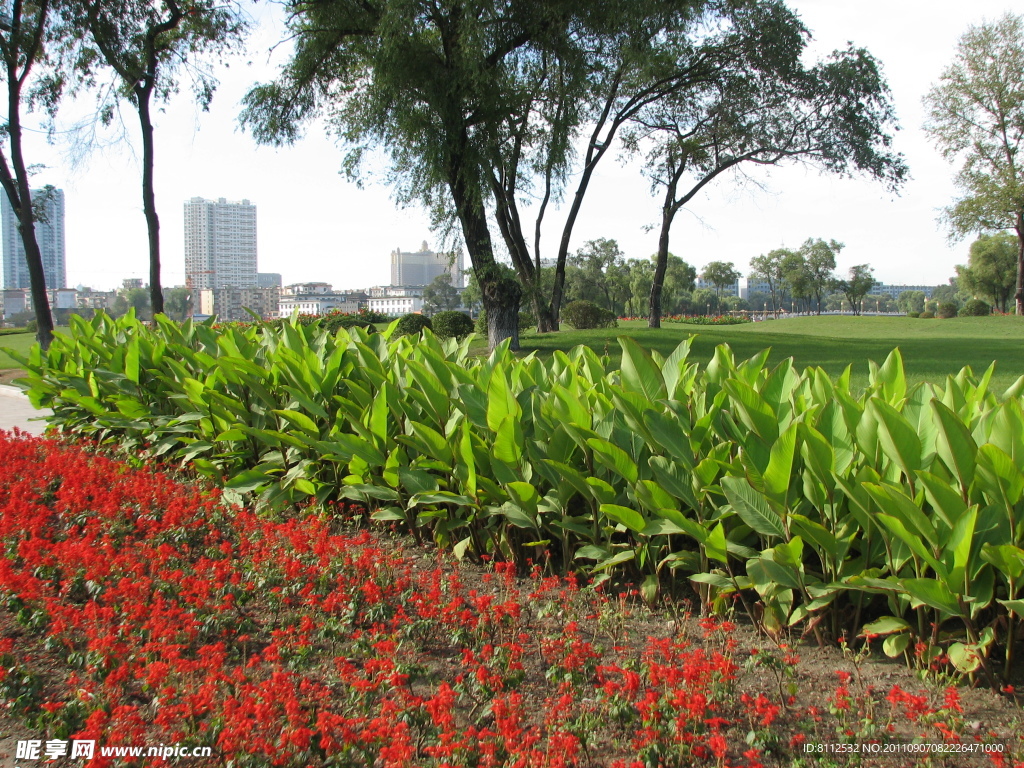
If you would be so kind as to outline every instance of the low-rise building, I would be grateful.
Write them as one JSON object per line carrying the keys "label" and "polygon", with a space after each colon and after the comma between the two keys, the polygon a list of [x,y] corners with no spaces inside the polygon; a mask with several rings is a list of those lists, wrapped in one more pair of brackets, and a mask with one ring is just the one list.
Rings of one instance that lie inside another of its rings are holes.
{"label": "low-rise building", "polygon": [[263,319],[270,319],[278,317],[278,307],[280,299],[280,289],[275,287],[267,288],[250,287],[246,288],[223,287],[214,289],[204,289],[200,291],[199,315],[216,315],[220,321],[248,321],[253,319],[247,310],[257,314]]}
{"label": "low-rise building", "polygon": [[29,305],[28,298],[28,291],[24,289],[5,289],[0,292],[0,314],[5,319],[15,315],[24,313]]}
{"label": "low-rise building", "polygon": [[371,312],[377,312],[394,317],[412,313],[423,313],[423,300],[421,296],[410,295],[406,296],[396,296],[392,295],[368,299],[368,307]]}
{"label": "low-rise building", "polygon": [[278,304],[277,316],[284,319],[295,313],[318,316],[334,312],[340,312],[353,314],[366,307],[367,297],[366,292],[335,292],[331,284],[319,282],[310,282],[289,285],[283,289]]}

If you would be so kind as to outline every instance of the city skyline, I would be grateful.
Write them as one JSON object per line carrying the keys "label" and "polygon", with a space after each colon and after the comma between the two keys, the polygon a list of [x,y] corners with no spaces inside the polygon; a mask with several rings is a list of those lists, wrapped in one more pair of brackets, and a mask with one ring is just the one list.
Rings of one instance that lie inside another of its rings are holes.
{"label": "city skyline", "polygon": [[[794,0],[789,3],[815,35],[810,51],[817,59],[850,42],[867,48],[882,62],[902,129],[895,137],[895,147],[906,155],[912,178],[897,196],[866,180],[824,177],[804,165],[752,170],[749,175],[714,185],[682,212],[672,233],[671,251],[699,269],[710,260],[732,261],[746,273],[750,258],[778,247],[796,248],[809,236],[840,240],[848,246],[840,255],[840,273],[853,264],[870,263],[878,279],[889,284],[941,284],[954,274],[954,265],[967,262],[970,239],[950,244],[937,220],[939,209],[955,200],[954,167],[946,163],[924,135],[921,98],[951,61],[958,38],[972,25],[1008,11],[1005,0],[981,0],[969,7],[951,2],[886,4],[871,0],[850,7],[825,0]],[[254,83],[272,79],[289,46],[276,44],[286,35],[280,7],[259,5],[252,10],[257,25],[244,53],[216,72],[222,81],[209,113],[200,113],[184,89],[157,117],[156,200],[163,224],[164,286],[184,284],[183,233],[174,220],[177,202],[198,195],[259,200],[261,269],[283,273],[286,283],[317,279],[347,286],[386,284],[389,254],[397,243],[418,243],[426,237],[440,251],[456,244],[438,241],[422,208],[398,208],[383,182],[388,170],[377,159],[370,162],[361,189],[340,175],[341,152],[322,124],[312,126],[294,148],[259,147],[236,127],[240,99]],[[138,172],[137,148],[108,134],[108,145],[74,164],[38,132],[27,149],[29,160],[46,164],[37,181],[63,187],[69,197],[68,236],[75,257],[68,267],[69,283],[108,289],[125,276],[147,277],[145,225],[135,183]],[[644,229],[657,220],[658,206],[636,164],[608,158],[595,176],[570,246],[574,252],[590,239],[614,237],[628,258],[646,258],[656,250],[657,232]],[[558,238],[556,210],[549,210],[542,257],[550,257]],[[85,97],[79,105],[70,105],[58,128],[64,128],[92,108]],[[126,136],[134,141],[135,129],[126,112]]]}

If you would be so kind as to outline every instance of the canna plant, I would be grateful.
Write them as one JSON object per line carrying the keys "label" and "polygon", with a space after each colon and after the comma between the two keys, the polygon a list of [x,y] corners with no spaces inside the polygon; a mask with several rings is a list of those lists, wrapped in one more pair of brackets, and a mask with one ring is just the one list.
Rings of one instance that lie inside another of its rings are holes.
{"label": "canna plant", "polygon": [[470,338],[440,340],[429,331],[399,338],[393,327],[372,335],[359,328],[328,330],[315,321],[239,327],[158,319],[151,328],[130,315],[117,321],[100,314],[92,319],[72,318],[71,331],[23,359],[32,402],[52,408],[57,428],[184,466],[267,508],[342,500],[360,502],[372,520],[402,525],[415,537],[452,548],[460,557],[496,556],[526,570],[531,559],[554,571],[584,570],[600,581],[624,573],[637,580],[648,602],[693,583],[708,611],[735,597],[767,632],[799,627],[827,643],[858,634],[883,635],[885,652],[897,657],[917,641],[945,650],[961,674],[994,674],[989,659],[1001,652],[1005,676],[1014,656],[1014,633],[1024,612],[1024,377],[1000,397],[990,390],[991,368],[978,378],[969,368],[943,382],[909,385],[898,349],[870,370],[866,391],[851,391],[849,369],[834,379],[818,369],[797,370],[789,359],[771,367],[767,351],[739,362],[724,344],[705,367],[691,360],[689,340],[665,358],[622,336],[620,369],[586,346],[545,359],[516,356],[502,344],[484,359],[469,355]]}

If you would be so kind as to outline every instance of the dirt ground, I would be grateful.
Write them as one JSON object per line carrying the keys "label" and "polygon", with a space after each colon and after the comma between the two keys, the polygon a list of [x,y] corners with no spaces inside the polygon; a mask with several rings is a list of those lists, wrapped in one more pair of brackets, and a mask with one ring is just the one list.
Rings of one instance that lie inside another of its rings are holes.
{"label": "dirt ground", "polygon": [[10,385],[14,379],[19,378],[24,376],[26,372],[21,369],[0,369],[0,385]]}

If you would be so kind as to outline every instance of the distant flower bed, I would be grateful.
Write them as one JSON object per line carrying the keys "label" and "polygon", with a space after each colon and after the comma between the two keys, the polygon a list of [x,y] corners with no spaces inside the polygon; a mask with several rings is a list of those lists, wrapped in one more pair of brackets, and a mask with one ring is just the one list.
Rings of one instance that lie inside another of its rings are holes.
{"label": "distant flower bed", "polygon": [[753,322],[749,317],[745,316],[717,315],[719,316],[701,315],[675,315],[662,318],[667,322],[697,325],[735,325]]}

